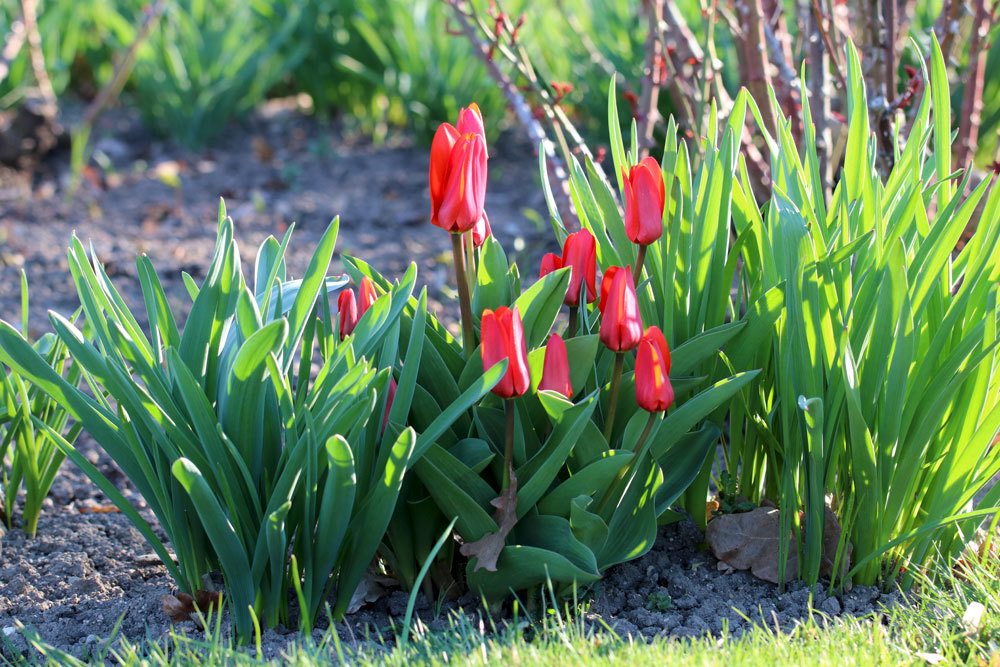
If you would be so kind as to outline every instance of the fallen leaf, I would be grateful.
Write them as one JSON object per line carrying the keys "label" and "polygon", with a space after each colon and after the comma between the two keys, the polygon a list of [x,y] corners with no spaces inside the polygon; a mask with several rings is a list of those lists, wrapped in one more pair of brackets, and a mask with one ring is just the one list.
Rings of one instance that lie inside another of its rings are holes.
{"label": "fallen leaf", "polygon": [[517,522],[517,481],[512,464],[509,469],[510,482],[507,489],[498,497],[490,502],[496,509],[494,517],[499,529],[495,532],[487,534],[478,540],[461,545],[460,553],[468,557],[478,557],[473,572],[482,569],[492,572],[497,571],[497,561],[504,546],[507,536]]}
{"label": "fallen leaf", "polygon": [[367,603],[371,603],[375,602],[388,593],[383,585],[385,582],[384,578],[376,577],[369,570],[360,581],[352,596],[347,609],[348,613],[354,613],[358,611]]}
{"label": "fallen leaf", "polygon": [[[750,570],[755,577],[774,583],[779,583],[778,553],[779,549],[780,511],[771,508],[759,507],[749,512],[721,515],[709,522],[706,531],[706,540],[717,559],[738,570]],[[786,581],[797,577],[797,555],[790,534],[786,539],[788,551],[785,574]]]}
{"label": "fallen leaf", "polygon": [[[706,540],[719,560],[738,570],[749,570],[758,578],[774,583],[779,583],[778,570],[780,511],[771,506],[763,505],[749,512],[718,515],[707,525]],[[828,505],[825,512],[823,550],[820,567],[820,575],[829,579],[833,573],[835,560],[842,529],[834,511]],[[798,576],[797,553],[790,533],[787,538],[788,544],[788,556],[785,575],[786,582],[792,580]],[[840,565],[841,574],[846,573],[851,566],[852,546],[848,544]]]}
{"label": "fallen leaf", "polygon": [[194,597],[182,592],[175,595],[164,595],[161,599],[161,607],[164,613],[172,622],[177,623],[191,620],[198,610],[206,612],[221,605],[221,593],[213,591],[198,590]]}
{"label": "fallen leaf", "polygon": [[98,514],[119,513],[120,509],[116,506],[112,505],[96,505],[92,506],[82,506],[77,509],[80,514]]}

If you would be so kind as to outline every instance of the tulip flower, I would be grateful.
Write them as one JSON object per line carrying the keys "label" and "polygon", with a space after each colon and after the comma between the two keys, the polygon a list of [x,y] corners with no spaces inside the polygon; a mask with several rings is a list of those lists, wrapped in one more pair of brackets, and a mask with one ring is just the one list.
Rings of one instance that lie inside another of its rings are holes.
{"label": "tulip flower", "polygon": [[472,104],[460,112],[456,127],[446,123],[439,126],[433,139],[430,154],[429,181],[432,224],[452,233],[453,257],[462,318],[463,345],[467,356],[475,345],[475,334],[471,309],[471,294],[468,283],[463,235],[471,230],[473,243],[480,246],[491,233],[484,209],[488,157],[483,119],[477,105]]}
{"label": "tulip flower", "polygon": [[651,244],[661,237],[663,230],[663,214],[665,203],[665,187],[661,170],[659,164],[652,157],[646,157],[639,164],[632,166],[627,173],[623,172],[624,197],[626,206],[625,219],[626,233],[632,242],[642,246]]}
{"label": "tulip flower", "polygon": [[586,285],[586,299],[589,304],[596,299],[596,241],[593,235],[589,230],[583,229],[568,236],[564,243],[561,261],[563,267],[571,267],[571,274],[569,287],[565,299],[566,306],[575,307],[579,305],[582,285]]}
{"label": "tulip flower", "polygon": [[649,156],[625,173],[623,168],[623,180],[625,204],[625,222],[626,232],[630,240],[639,246],[634,272],[637,277],[641,275],[647,246],[660,238],[663,232],[663,218],[665,203],[665,188],[662,172],[658,163]]}
{"label": "tulip flower", "polygon": [[539,279],[557,270],[562,268],[562,260],[561,256],[555,253],[546,253],[542,258],[540,266]]}
{"label": "tulip flower", "polygon": [[643,335],[638,348],[635,370],[636,399],[639,407],[652,413],[663,412],[674,403],[674,393],[669,376],[671,359],[669,349],[664,335],[658,327],[650,326]]}
{"label": "tulip flower", "polygon": [[359,318],[358,308],[355,294],[353,289],[348,288],[340,292],[338,299],[338,312],[340,328],[340,339],[343,340],[352,333],[355,328]]}
{"label": "tulip flower", "polygon": [[472,231],[472,237],[474,246],[478,248],[482,246],[485,243],[486,239],[492,236],[492,232],[488,217],[484,211],[482,216],[473,228]]}
{"label": "tulip flower", "polygon": [[601,340],[609,349],[619,352],[631,350],[637,346],[643,332],[635,286],[630,267],[613,267],[606,271],[602,281],[599,308],[602,315],[599,334]]}
{"label": "tulip flower", "polygon": [[450,232],[463,233],[474,228],[483,215],[486,185],[487,163],[486,145],[481,136],[472,132],[462,135],[448,124],[439,127],[432,142],[429,180],[432,204],[432,224]]}
{"label": "tulip flower", "polygon": [[373,282],[367,276],[362,278],[359,288],[358,311],[358,317],[364,314],[378,298]]}
{"label": "tulip flower", "polygon": [[495,311],[488,309],[483,311],[481,323],[481,355],[484,369],[488,369],[503,359],[508,359],[508,366],[505,375],[493,389],[493,393],[503,398],[507,399],[522,395],[528,391],[530,384],[526,345],[521,317],[518,309],[501,306]]}
{"label": "tulip flower", "polygon": [[542,376],[538,390],[550,390],[558,392],[570,399],[574,394],[570,379],[569,363],[565,344],[561,336],[557,333],[552,333],[546,345]]}

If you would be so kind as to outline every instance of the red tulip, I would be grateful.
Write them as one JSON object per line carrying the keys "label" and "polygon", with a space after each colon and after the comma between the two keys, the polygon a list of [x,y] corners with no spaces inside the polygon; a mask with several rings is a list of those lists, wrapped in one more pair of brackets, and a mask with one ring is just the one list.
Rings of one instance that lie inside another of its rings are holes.
{"label": "red tulip", "polygon": [[476,248],[480,247],[485,243],[486,239],[492,236],[492,232],[488,217],[485,211],[484,211],[482,216],[473,228],[472,232],[473,236],[473,243]]}
{"label": "red tulip", "polygon": [[642,335],[642,325],[631,267],[617,267],[613,266],[606,271],[602,281],[599,308],[602,315],[599,334],[600,340],[610,349],[620,352],[630,350],[637,346]]}
{"label": "red tulip", "polygon": [[463,135],[470,133],[476,134],[482,137],[485,147],[486,138],[483,118],[480,109],[476,103],[471,103],[469,107],[463,108],[459,113],[456,125],[458,132]]}
{"label": "red tulip", "polygon": [[358,308],[355,294],[353,289],[348,288],[340,292],[338,299],[338,310],[340,329],[340,336],[341,340],[352,333],[355,328],[359,318]]}
{"label": "red tulip", "polygon": [[359,317],[365,313],[377,299],[378,295],[371,279],[366,276],[362,278],[359,288],[358,313]]}
{"label": "red tulip", "polygon": [[669,349],[662,331],[657,326],[650,326],[642,337],[638,349],[635,370],[636,400],[641,408],[650,412],[663,412],[674,403],[674,392],[669,376],[671,361]]}
{"label": "red tulip", "polygon": [[562,268],[562,258],[557,253],[546,253],[542,258],[540,266],[539,279],[557,270]]}
{"label": "red tulip", "polygon": [[488,222],[483,223],[487,168],[487,150],[482,118],[477,106],[473,104],[460,113],[457,127],[445,123],[439,126],[432,143],[430,155],[429,184],[432,207],[431,223],[450,232],[463,233],[480,225],[480,237],[485,239],[483,226],[488,227]]}
{"label": "red tulip", "polygon": [[552,333],[547,343],[544,360],[542,377],[538,387],[539,390],[552,390],[560,393],[570,399],[574,394],[570,379],[569,363],[565,344],[560,334]]}
{"label": "red tulip", "polygon": [[659,165],[652,157],[646,157],[626,173],[623,168],[623,180],[625,204],[625,224],[627,235],[632,242],[641,245],[649,245],[661,237],[663,230],[663,217],[665,202],[665,187],[661,170]]}
{"label": "red tulip", "polygon": [[565,304],[572,307],[579,305],[582,284],[586,284],[587,297],[586,301],[591,304],[596,298],[596,240],[589,230],[583,229],[568,236],[564,243],[561,261],[563,267],[571,267],[571,274],[569,286],[565,299]]}
{"label": "red tulip", "polygon": [[488,309],[484,310],[481,322],[481,355],[484,369],[488,369],[503,359],[509,360],[506,373],[492,391],[503,399],[523,395],[530,387],[530,378],[527,359],[527,352],[521,317],[518,309],[501,306],[495,311]]}

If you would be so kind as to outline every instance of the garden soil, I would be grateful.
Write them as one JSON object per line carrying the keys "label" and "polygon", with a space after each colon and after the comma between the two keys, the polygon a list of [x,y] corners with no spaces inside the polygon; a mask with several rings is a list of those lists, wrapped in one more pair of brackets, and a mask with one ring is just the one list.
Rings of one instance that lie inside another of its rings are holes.
{"label": "garden soil", "polygon": [[[0,316],[13,323],[20,319],[19,270],[26,270],[31,288],[30,325],[35,336],[48,330],[47,309],[70,314],[78,302],[66,267],[65,248],[73,232],[92,245],[140,321],[144,320],[134,258],[146,252],[160,272],[173,307],[185,313],[189,304],[179,272],[203,279],[215,236],[217,198],[222,195],[235,222],[244,260],[250,269],[256,246],[269,234],[281,235],[293,221],[298,222],[289,257],[290,273],[300,273],[331,217],[341,215],[339,252],[360,256],[390,277],[401,275],[411,260],[418,265],[420,285],[427,285],[433,308],[451,318],[449,238],[427,223],[427,151],[406,143],[377,146],[307,117],[287,103],[271,103],[249,120],[230,128],[211,148],[193,152],[150,137],[131,114],[116,111],[104,118],[94,141],[97,167],[89,168],[76,195],[69,196],[64,154],[32,174],[0,173]],[[0,539],[0,659],[31,652],[20,626],[32,627],[47,644],[82,657],[100,651],[112,633],[133,640],[162,638],[171,628],[194,634],[199,631],[192,620],[172,625],[162,608],[162,598],[177,591],[143,538],[88,479],[67,462],[46,501],[36,538],[30,540],[17,526]],[[623,636],[696,636],[728,630],[737,635],[753,622],[788,629],[815,610],[828,615],[867,613],[898,599],[861,586],[839,597],[794,585],[784,593],[744,572],[729,572],[702,546],[703,535],[689,522],[662,528],[658,541],[645,557],[615,568],[590,592],[586,621],[596,628],[608,626]],[[493,229],[526,276],[532,276],[542,253],[554,249],[545,218],[531,145],[512,135],[492,147],[487,205]],[[407,595],[391,589],[337,626],[347,645],[374,634],[390,637],[405,609]],[[153,521],[139,496],[92,440],[83,435],[80,449]],[[431,627],[445,627],[450,612],[478,613],[472,596],[449,603],[438,611],[421,597],[417,614]],[[265,653],[276,656],[296,634],[269,629],[264,636]]]}

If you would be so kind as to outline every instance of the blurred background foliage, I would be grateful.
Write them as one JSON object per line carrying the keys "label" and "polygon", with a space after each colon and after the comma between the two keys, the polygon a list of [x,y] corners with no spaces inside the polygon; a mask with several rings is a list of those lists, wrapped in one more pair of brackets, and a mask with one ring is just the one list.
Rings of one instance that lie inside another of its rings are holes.
{"label": "blurred background foliage", "polygon": [[[230,120],[240,117],[269,96],[308,93],[317,115],[343,117],[348,126],[382,139],[390,128],[405,127],[425,141],[440,121],[454,118],[459,108],[475,98],[488,118],[501,118],[506,101],[468,40],[458,32],[450,5],[443,0],[163,0],[164,12],[138,50],[123,93],[125,103],[136,106],[153,131],[192,146],[204,144]],[[637,89],[642,75],[646,27],[641,0],[510,0],[503,6],[509,17],[524,17],[519,40],[544,83],[568,82],[573,88],[560,103],[586,139],[598,143],[607,137],[605,95],[609,71],[616,70]],[[112,77],[114,65],[137,36],[148,3],[143,0],[39,0],[38,19],[46,65],[56,96],[92,99]],[[991,162],[1000,126],[1000,49],[994,40],[986,70],[978,161]],[[739,56],[731,28],[737,10],[725,2],[712,6],[730,12],[730,25],[718,22],[712,34],[724,86],[733,95],[741,84]],[[0,84],[0,110],[16,105],[33,82],[27,48],[11,60],[9,74]],[[920,0],[900,7],[912,11],[911,34],[926,50],[931,28],[947,0]],[[705,0],[680,0],[673,4],[703,49],[708,43]],[[963,67],[970,57],[963,43],[951,56],[956,78],[953,107],[961,107]],[[20,15],[19,0],[0,0],[0,35],[6,35]],[[798,44],[804,39],[803,30],[791,21],[787,31]],[[672,111],[669,96],[663,95],[659,106],[664,116]],[[903,50],[901,65],[912,64],[913,50]],[[490,0],[478,0],[474,4],[488,16]],[[795,16],[795,4],[786,0],[785,15]]]}

